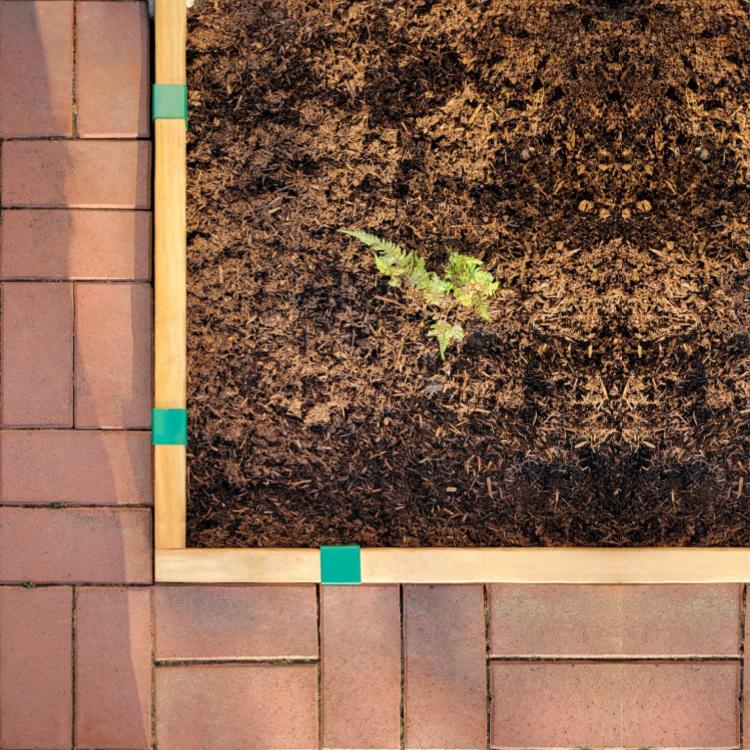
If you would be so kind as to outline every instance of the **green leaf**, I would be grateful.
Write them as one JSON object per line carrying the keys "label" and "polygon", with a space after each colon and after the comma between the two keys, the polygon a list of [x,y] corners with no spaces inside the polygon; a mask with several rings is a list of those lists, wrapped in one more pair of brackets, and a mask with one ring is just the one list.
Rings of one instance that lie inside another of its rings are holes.
{"label": "green leaf", "polygon": [[461,341],[464,337],[464,329],[458,324],[452,324],[445,320],[437,320],[430,328],[428,332],[428,336],[436,338],[439,346],[441,359],[444,360],[447,348],[455,341]]}

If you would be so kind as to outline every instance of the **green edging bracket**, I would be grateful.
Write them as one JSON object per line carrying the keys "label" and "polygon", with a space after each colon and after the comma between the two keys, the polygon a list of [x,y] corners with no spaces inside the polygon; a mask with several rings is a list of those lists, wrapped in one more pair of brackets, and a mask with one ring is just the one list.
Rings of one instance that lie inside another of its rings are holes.
{"label": "green edging bracket", "polygon": [[187,120],[187,109],[188,105],[187,90],[187,84],[153,84],[152,91],[152,119],[183,119]]}
{"label": "green edging bracket", "polygon": [[344,546],[324,546],[320,548],[321,584],[357,585],[361,583],[361,562],[360,547],[356,545],[348,545]]}
{"label": "green edging bracket", "polygon": [[187,445],[187,411],[184,409],[160,409],[154,408],[152,411],[152,445]]}

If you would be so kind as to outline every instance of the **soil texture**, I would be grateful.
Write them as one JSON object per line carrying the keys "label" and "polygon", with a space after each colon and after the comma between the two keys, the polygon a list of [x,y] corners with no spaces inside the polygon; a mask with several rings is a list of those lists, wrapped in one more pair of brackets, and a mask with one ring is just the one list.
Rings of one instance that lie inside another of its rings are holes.
{"label": "soil texture", "polygon": [[[192,546],[314,546],[349,542],[372,546],[537,545],[745,545],[750,543],[750,149],[750,3],[733,0],[197,0],[189,19],[189,533]],[[366,229],[421,253],[437,271],[452,250],[479,257],[500,282],[488,323],[475,321],[467,338],[441,361],[428,330],[431,314],[407,292],[389,287],[366,248],[335,232],[340,226]]]}

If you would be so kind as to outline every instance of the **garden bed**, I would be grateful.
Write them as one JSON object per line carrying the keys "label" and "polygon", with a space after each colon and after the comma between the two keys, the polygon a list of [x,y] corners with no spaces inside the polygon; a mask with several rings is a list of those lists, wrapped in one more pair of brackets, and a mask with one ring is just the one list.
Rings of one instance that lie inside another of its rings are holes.
{"label": "garden bed", "polygon": [[[371,546],[616,545],[746,545],[750,539],[745,476],[750,458],[750,337],[748,186],[750,162],[750,13],[741,0],[683,1],[344,2],[198,0],[189,23],[188,244],[188,397],[190,410],[188,540],[191,546],[313,546],[346,542]],[[428,332],[432,314],[408,290],[390,288],[366,248],[336,232],[341,226],[368,229],[418,252],[438,271],[452,251],[481,258],[500,286],[490,301],[490,321],[474,320],[443,362]]]}

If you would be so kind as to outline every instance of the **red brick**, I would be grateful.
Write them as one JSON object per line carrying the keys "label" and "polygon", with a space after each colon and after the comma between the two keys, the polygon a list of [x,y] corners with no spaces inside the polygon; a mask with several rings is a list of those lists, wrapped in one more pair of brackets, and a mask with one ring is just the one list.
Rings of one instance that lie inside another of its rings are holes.
{"label": "red brick", "polygon": [[156,631],[156,654],[158,659],[224,659],[290,657],[317,657],[317,606],[315,586],[160,586],[155,593]]}
{"label": "red brick", "polygon": [[148,280],[150,276],[150,214],[142,211],[118,211],[20,209],[6,211],[3,216],[0,241],[0,276],[4,278],[41,279],[77,279]]}
{"label": "red brick", "polygon": [[0,2],[0,78],[0,137],[68,136],[72,134],[73,24],[73,2],[59,0],[38,0],[34,2]]}
{"label": "red brick", "polygon": [[149,208],[150,143],[146,141],[31,141],[5,141],[2,150],[2,206],[8,207],[132,208]]}
{"label": "red brick", "polygon": [[73,301],[71,285],[66,283],[41,283],[7,282],[3,284],[2,347],[2,422],[7,426],[72,426],[73,331]]}
{"label": "red brick", "polygon": [[108,588],[87,587],[76,590],[76,747],[81,749],[138,748],[151,748],[151,590],[143,588]]}
{"label": "red brick", "polygon": [[739,651],[741,588],[735,585],[590,586],[524,585],[494,585],[489,588],[491,654],[504,656],[738,656]]}
{"label": "red brick", "polygon": [[8,504],[16,503],[127,504],[147,504],[152,502],[151,434],[144,432],[49,430],[0,430],[0,502]]}
{"label": "red brick", "polygon": [[126,137],[147,136],[149,132],[149,43],[146,3],[118,3],[93,1],[81,4],[78,8],[77,19],[78,46],[77,51],[78,130],[82,137]]}
{"label": "red brick", "polygon": [[532,747],[699,747],[704,748],[737,746],[739,738],[738,725],[739,663],[730,662],[664,662],[660,663],[626,662],[494,662],[491,667],[492,711],[491,747],[501,748]]}
{"label": "red brick", "polygon": [[150,428],[152,327],[151,289],[147,284],[86,284],[76,286],[75,427]]}
{"label": "red brick", "polygon": [[6,750],[21,748],[70,748],[72,715],[72,600],[71,589],[57,587],[33,589],[2,587],[0,593],[0,746]]}
{"label": "red brick", "polygon": [[486,654],[483,588],[479,586],[446,585],[442,586],[404,586],[405,714],[405,739],[407,748],[459,748],[463,750],[486,747]]}
{"label": "red brick", "polygon": [[323,748],[400,748],[400,708],[401,650],[399,590],[397,586],[365,586],[359,587],[327,586],[322,588],[321,601],[322,699]]}
{"label": "red brick", "polygon": [[243,750],[247,748],[278,748],[304,750],[318,748],[317,683],[317,665],[202,665],[157,668],[156,679],[157,744],[160,750],[205,750],[210,747],[225,750]]}
{"label": "red brick", "polygon": [[42,583],[73,582],[106,583],[150,583],[152,579],[150,510],[136,509],[49,509],[17,508],[0,506],[0,581],[16,582],[33,581]]}

